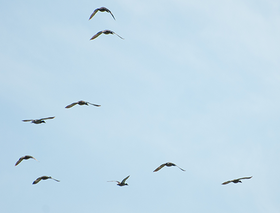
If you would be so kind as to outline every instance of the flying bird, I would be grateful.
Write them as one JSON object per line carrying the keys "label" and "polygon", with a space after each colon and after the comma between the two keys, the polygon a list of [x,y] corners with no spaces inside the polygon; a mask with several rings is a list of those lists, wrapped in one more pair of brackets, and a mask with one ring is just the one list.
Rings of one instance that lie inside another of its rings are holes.
{"label": "flying bird", "polygon": [[130,176],[131,175],[128,176],[121,181],[122,182],[116,181],[107,181],[110,182],[117,182],[117,185],[120,186],[124,186],[129,184],[125,183],[125,182]]}
{"label": "flying bird", "polygon": [[90,40],[92,40],[96,38],[102,34],[102,33],[107,35],[108,34],[114,34],[118,36],[119,38],[123,39],[125,38],[123,38],[114,32],[110,30],[102,30],[104,31],[100,31],[93,36]]}
{"label": "flying bird", "polygon": [[115,21],[115,18],[111,11],[107,8],[105,7],[101,7],[96,9],[95,9],[91,15],[90,14],[89,21],[98,11],[103,12],[107,12],[111,14]]}
{"label": "flying bird", "polygon": [[60,182],[60,181],[55,179],[50,176],[42,176],[38,178],[31,184],[36,184],[42,180],[52,179],[58,182]]}
{"label": "flying bird", "polygon": [[56,117],[54,116],[52,117],[43,118],[39,119],[35,119],[23,120],[21,121],[26,122],[32,121],[30,122],[36,124],[47,123],[43,120],[51,119],[54,119]]}
{"label": "flying bird", "polygon": [[252,177],[253,176],[249,177],[244,177],[236,179],[230,180],[231,181],[227,181],[221,184],[224,185],[231,183],[231,182],[236,183],[242,183],[241,180],[244,179],[251,179]]}
{"label": "flying bird", "polygon": [[166,162],[168,163],[165,163],[156,168],[153,172],[156,172],[163,168],[165,166],[169,167],[174,166],[176,166],[183,171],[186,171],[175,164],[170,162]]}
{"label": "flying bird", "polygon": [[22,160],[26,160],[31,158],[37,161],[38,161],[38,160],[34,158],[35,157],[28,155],[26,155],[20,158],[19,159],[16,163],[15,166],[17,166],[20,162],[21,164]]}
{"label": "flying bird", "polygon": [[65,108],[70,108],[78,104],[79,105],[87,105],[88,107],[89,104],[97,107],[100,107],[102,105],[93,104],[88,102],[82,101],[77,101],[79,102],[75,102],[71,104],[66,106]]}

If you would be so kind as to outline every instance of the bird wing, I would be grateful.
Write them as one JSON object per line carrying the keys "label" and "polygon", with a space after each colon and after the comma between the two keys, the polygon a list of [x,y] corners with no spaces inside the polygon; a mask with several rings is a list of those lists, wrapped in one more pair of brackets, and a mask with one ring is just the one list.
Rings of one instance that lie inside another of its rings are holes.
{"label": "bird wing", "polygon": [[60,182],[60,180],[55,179],[51,177],[51,179],[56,180],[54,181]]}
{"label": "bird wing", "polygon": [[103,32],[104,31],[100,31],[94,35],[90,40],[92,40],[96,38],[102,34]]}
{"label": "bird wing", "polygon": [[174,166],[176,166],[183,171],[186,171],[180,167],[176,165]]}
{"label": "bird wing", "polygon": [[239,180],[244,179],[250,179],[254,176],[249,176],[251,177],[245,177],[239,178]]}
{"label": "bird wing", "polygon": [[231,180],[229,181],[223,182],[222,185],[225,185],[233,181]]}
{"label": "bird wing", "polygon": [[66,106],[65,108],[70,108],[76,105],[78,102],[75,102],[71,104]]}
{"label": "bird wing", "polygon": [[114,181],[106,181],[109,182],[117,182],[119,184],[121,183],[118,181],[112,180]]}
{"label": "bird wing", "polygon": [[40,119],[38,120],[42,120],[53,119],[56,117],[54,115],[53,117],[49,117]]}
{"label": "bird wing", "polygon": [[98,12],[99,8],[97,9],[95,9],[91,15],[90,14],[89,20]]}
{"label": "bird wing", "polygon": [[161,165],[154,170],[153,172],[156,172],[163,168],[166,164],[163,164]]}
{"label": "bird wing", "polygon": [[21,120],[24,122],[29,122],[34,120],[32,119],[28,120]]}
{"label": "bird wing", "polygon": [[30,156],[31,158],[37,161],[39,161],[37,159],[32,156]]}
{"label": "bird wing", "polygon": [[42,177],[40,177],[36,179],[32,184],[36,184],[41,181]]}
{"label": "bird wing", "polygon": [[87,102],[87,103],[97,107],[100,107],[102,105],[99,105]]}
{"label": "bird wing", "polygon": [[125,184],[125,182],[130,176],[131,175],[128,176],[122,180],[121,184]]}
{"label": "bird wing", "polygon": [[16,162],[15,166],[17,166],[20,162],[21,164],[21,160],[22,161],[24,157],[20,157],[22,158],[18,158],[20,159]]}
{"label": "bird wing", "polygon": [[112,33],[116,35],[120,38],[123,39],[124,39],[124,38],[114,32]]}
{"label": "bird wing", "polygon": [[112,16],[115,21],[115,18],[111,11],[109,9],[108,11]]}

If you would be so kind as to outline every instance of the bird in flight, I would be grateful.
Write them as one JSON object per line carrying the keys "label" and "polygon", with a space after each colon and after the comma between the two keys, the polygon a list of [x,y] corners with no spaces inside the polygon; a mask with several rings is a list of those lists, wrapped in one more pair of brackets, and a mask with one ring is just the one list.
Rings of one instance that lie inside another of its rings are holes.
{"label": "bird in flight", "polygon": [[54,116],[52,117],[43,118],[39,119],[36,119],[22,120],[23,122],[27,122],[31,121],[31,123],[38,124],[45,123],[44,119],[45,120],[49,119],[53,119],[56,117]]}
{"label": "bird in flight", "polygon": [[20,162],[21,164],[22,160],[26,160],[31,158],[37,161],[38,161],[38,160],[34,158],[35,157],[29,155],[25,155],[25,156],[18,158],[20,159],[16,162],[15,166],[17,166]]}
{"label": "bird in flight", "polygon": [[79,105],[87,105],[88,106],[90,104],[97,107],[100,107],[102,105],[93,104],[88,102],[82,101],[77,101],[79,102],[75,102],[71,104],[66,106],[65,108],[70,108],[78,104]]}
{"label": "bird in flight", "polygon": [[38,178],[31,184],[36,184],[42,180],[52,179],[58,182],[60,182],[60,181],[55,179],[50,176],[42,176]]}
{"label": "bird in flight", "polygon": [[222,183],[222,185],[224,185],[228,184],[232,182],[233,183],[242,183],[241,180],[244,179],[251,179],[252,177],[253,176],[249,177],[244,177],[240,178],[227,181]]}
{"label": "bird in flight", "polygon": [[174,166],[176,166],[183,171],[186,171],[175,164],[170,162],[166,162],[168,163],[165,163],[156,168],[153,172],[156,172],[163,168],[165,166],[169,167]]}
{"label": "bird in flight", "polygon": [[116,181],[107,181],[110,182],[117,182],[117,185],[120,186],[124,186],[129,184],[125,183],[125,182],[130,176],[131,175],[128,176],[121,181],[122,182]]}
{"label": "bird in flight", "polygon": [[115,18],[111,11],[107,8],[105,7],[101,7],[96,9],[95,9],[91,15],[90,14],[89,21],[98,11],[103,12],[107,12],[111,14],[115,21]]}
{"label": "bird in flight", "polygon": [[90,40],[92,40],[96,38],[102,34],[102,33],[107,35],[108,34],[114,34],[118,36],[119,38],[123,39],[125,38],[123,38],[114,32],[110,30],[102,30],[104,31],[100,31],[93,36]]}

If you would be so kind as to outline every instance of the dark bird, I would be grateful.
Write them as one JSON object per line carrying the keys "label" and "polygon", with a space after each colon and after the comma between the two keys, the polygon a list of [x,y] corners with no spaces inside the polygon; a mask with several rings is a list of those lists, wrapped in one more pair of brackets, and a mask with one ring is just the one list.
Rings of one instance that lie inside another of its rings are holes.
{"label": "dark bird", "polygon": [[27,155],[24,156],[20,158],[19,159],[16,163],[15,166],[16,166],[20,163],[21,163],[22,160],[26,160],[31,158],[37,161],[38,160],[33,157],[34,156]]}
{"label": "dark bird", "polygon": [[163,164],[156,168],[153,172],[157,172],[158,171],[165,166],[169,167],[174,166],[176,166],[183,171],[186,171],[175,164],[170,162],[166,162],[168,163]]}
{"label": "dark bird", "polygon": [[60,181],[55,179],[50,176],[42,176],[38,178],[31,184],[36,184],[42,180],[52,179],[58,182],[60,182]]}
{"label": "dark bird", "polygon": [[89,21],[98,11],[103,12],[107,12],[111,14],[115,21],[115,18],[111,11],[107,8],[105,7],[101,7],[96,9],[95,9],[89,18]]}
{"label": "dark bird", "polygon": [[117,185],[120,186],[124,186],[129,184],[125,183],[125,182],[130,176],[131,175],[128,176],[121,181],[122,182],[116,181],[107,181],[110,182],[117,182]]}
{"label": "dark bird", "polygon": [[100,31],[93,36],[90,40],[92,40],[96,38],[102,34],[102,33],[107,35],[108,34],[114,34],[118,36],[119,38],[123,39],[125,38],[123,38],[114,32],[109,30],[102,30],[104,31]]}
{"label": "dark bird", "polygon": [[228,184],[232,182],[233,183],[242,183],[241,180],[244,179],[251,179],[252,177],[253,176],[249,177],[246,177],[235,179],[228,181],[227,181],[221,184],[224,185]]}
{"label": "dark bird", "polygon": [[31,122],[31,123],[38,124],[45,123],[44,119],[45,120],[49,119],[53,119],[56,117],[54,116],[52,117],[50,117],[38,119],[23,120],[21,121],[26,122],[32,121]]}
{"label": "dark bird", "polygon": [[66,106],[65,108],[70,108],[78,104],[79,105],[87,105],[88,107],[89,104],[97,107],[100,107],[102,105],[93,104],[88,102],[82,101],[77,101],[79,102],[75,102],[71,104]]}

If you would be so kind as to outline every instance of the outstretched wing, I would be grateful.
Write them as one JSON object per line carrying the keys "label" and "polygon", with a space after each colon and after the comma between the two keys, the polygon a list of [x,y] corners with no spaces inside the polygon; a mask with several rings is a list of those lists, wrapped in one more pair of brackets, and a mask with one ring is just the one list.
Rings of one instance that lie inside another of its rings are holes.
{"label": "outstretched wing", "polygon": [[40,177],[36,179],[32,184],[36,184],[42,180],[42,177]]}
{"label": "outstretched wing", "polygon": [[20,159],[16,162],[15,166],[16,166],[20,163],[21,163],[24,158],[25,157],[23,157],[19,158]]}
{"label": "outstretched wing", "polygon": [[108,11],[112,16],[115,21],[115,18],[111,11],[109,9]]}
{"label": "outstretched wing", "polygon": [[117,182],[119,184],[121,183],[118,181],[112,180],[114,181],[106,181],[109,182]]}
{"label": "outstretched wing", "polygon": [[222,185],[225,185],[233,181],[231,180],[229,181],[223,182]]}
{"label": "outstretched wing", "polygon": [[56,180],[54,181],[60,182],[60,180],[55,179],[51,177],[51,179]]}
{"label": "outstretched wing", "polygon": [[95,9],[91,15],[90,14],[89,20],[98,12],[99,8],[98,8],[96,9]]}
{"label": "outstretched wing", "polygon": [[114,32],[113,33],[119,37],[119,38],[124,39],[124,38]]}
{"label": "outstretched wing", "polygon": [[99,105],[87,102],[87,103],[97,107],[100,107],[102,105]]}
{"label": "outstretched wing", "polygon": [[122,180],[121,184],[125,184],[125,182],[130,176],[131,175],[128,176]]}
{"label": "outstretched wing", "polygon": [[244,179],[250,179],[254,176],[249,176],[251,177],[245,177],[239,178],[239,180]]}
{"label": "outstretched wing", "polygon": [[186,171],[180,167],[176,165],[174,166],[176,166],[183,171]]}
{"label": "outstretched wing", "polygon": [[103,32],[104,31],[100,31],[94,35],[90,40],[92,40],[96,38],[102,34]]}
{"label": "outstretched wing", "polygon": [[56,117],[54,115],[53,117],[49,117],[40,119],[40,120],[44,120],[53,119]]}
{"label": "outstretched wing", "polygon": [[24,122],[29,122],[34,120],[32,119],[28,120],[21,120]]}
{"label": "outstretched wing", "polygon": [[166,164],[163,164],[161,165],[154,170],[153,172],[156,172],[163,168]]}
{"label": "outstretched wing", "polygon": [[75,102],[71,104],[66,106],[65,108],[70,108],[76,105],[78,102]]}
{"label": "outstretched wing", "polygon": [[37,159],[32,156],[30,156],[31,158],[37,161],[39,161]]}

